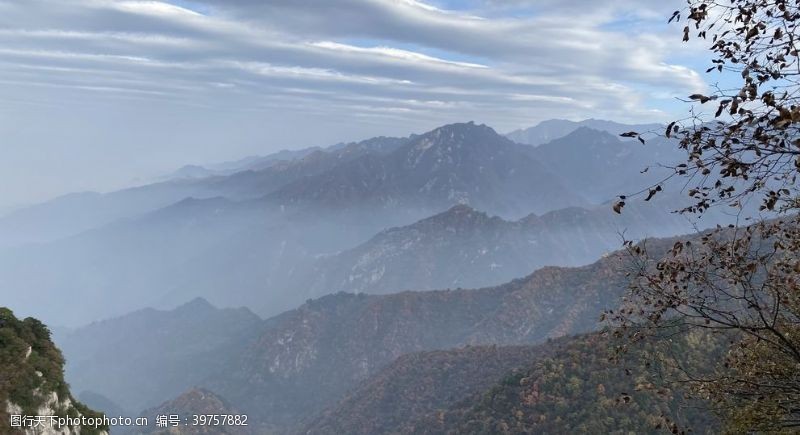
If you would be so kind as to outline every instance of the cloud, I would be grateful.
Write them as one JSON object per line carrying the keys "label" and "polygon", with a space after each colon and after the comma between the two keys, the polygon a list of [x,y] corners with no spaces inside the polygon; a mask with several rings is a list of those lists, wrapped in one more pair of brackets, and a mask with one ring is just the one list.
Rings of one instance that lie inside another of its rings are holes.
{"label": "cloud", "polygon": [[[331,143],[380,133],[399,134],[424,130],[444,122],[474,119],[507,131],[546,118],[611,118],[624,121],[666,120],[675,114],[667,96],[698,92],[706,86],[690,53],[679,53],[679,31],[666,26],[663,2],[593,2],[542,0],[503,2],[484,1],[356,0],[189,0],[140,1],[94,0],[30,0],[0,3],[0,97],[9,112],[18,107],[31,118],[0,123],[21,144],[38,145],[75,136],[75,147],[92,153],[113,143],[121,156],[146,149],[161,157],[163,167],[191,154],[194,161],[280,147]],[[90,133],[69,129],[90,128],[83,124],[56,123],[67,132],[20,131],[19,125],[36,125],[38,115],[69,118],[78,114],[105,120]],[[157,124],[148,140],[157,141],[159,134],[172,143],[145,146],[120,133],[145,123]],[[225,154],[211,141],[223,136],[228,128]],[[181,122],[163,123],[155,117],[181,117]],[[23,159],[26,153],[15,149],[9,156]],[[45,106],[52,109],[46,112],[31,109]],[[263,131],[271,125],[281,126],[273,131]]]}
{"label": "cloud", "polygon": [[[653,37],[603,29],[602,23],[588,23],[556,14],[523,18],[482,19],[472,14],[446,11],[418,1],[360,0],[278,0],[266,1],[234,0],[198,2],[180,5],[154,1],[76,0],[66,9],[61,1],[30,0],[5,16],[5,28],[0,34],[5,47],[12,47],[13,57],[58,66],[81,60],[100,71],[130,63],[138,74],[156,79],[168,69],[178,73],[168,80],[193,82],[203,77],[225,83],[216,74],[258,87],[255,76],[268,88],[270,78],[304,80],[309,88],[334,78],[341,82],[394,86],[398,83],[414,83],[406,89],[412,97],[435,93],[441,85],[468,90],[477,86],[496,90],[498,96],[547,93],[566,102],[578,96],[612,108],[619,98],[602,92],[594,83],[605,81],[624,83],[629,87],[669,87],[693,92],[705,84],[690,67],[668,63],[665,43]],[[393,89],[376,89],[372,85],[365,95],[395,93]],[[204,5],[208,16],[190,9],[188,5]]]}

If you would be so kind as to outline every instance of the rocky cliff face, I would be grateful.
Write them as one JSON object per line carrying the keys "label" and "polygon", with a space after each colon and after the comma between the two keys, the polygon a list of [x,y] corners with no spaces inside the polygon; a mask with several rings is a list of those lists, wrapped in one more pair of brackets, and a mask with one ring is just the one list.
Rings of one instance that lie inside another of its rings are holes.
{"label": "rocky cliff face", "polygon": [[107,427],[80,426],[81,424],[70,424],[60,427],[50,417],[70,418],[73,423],[84,418],[100,418],[100,415],[74,400],[63,377],[64,360],[60,352],[50,340],[50,332],[42,323],[32,318],[18,319],[7,308],[0,308],[0,406],[0,432],[17,435],[107,435]]}

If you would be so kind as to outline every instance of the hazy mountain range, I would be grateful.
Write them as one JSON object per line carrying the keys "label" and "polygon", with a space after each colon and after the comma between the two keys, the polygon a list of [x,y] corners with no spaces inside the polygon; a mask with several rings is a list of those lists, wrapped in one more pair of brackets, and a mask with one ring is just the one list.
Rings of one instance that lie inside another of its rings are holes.
{"label": "hazy mountain range", "polygon": [[[472,123],[454,124],[405,138],[379,137],[355,143],[278,154],[224,165],[228,172],[197,178],[180,178],[105,194],[76,194],[24,209],[0,219],[0,278],[10,288],[27,289],[8,295],[9,303],[58,325],[76,325],[150,306],[176,306],[199,295],[220,306],[249,306],[265,317],[296,307],[306,299],[338,291],[388,292],[496,285],[545,265],[580,265],[620,246],[622,234],[631,239],[691,232],[694,224],[668,211],[681,206],[677,187],[659,198],[659,206],[628,207],[629,212],[617,217],[609,208],[612,198],[661,180],[656,161],[672,162],[681,156],[667,142],[655,140],[644,145],[583,126],[580,122],[563,137],[537,147],[512,142],[486,126]],[[729,218],[710,214],[700,226],[709,226]],[[52,304],[36,303],[46,297]]]}
{"label": "hazy mountain range", "polygon": [[[58,337],[70,366],[66,372],[74,389],[105,398],[105,403],[136,413],[155,407],[196,387],[214,392],[211,401],[248,414],[257,433],[285,433],[289,432],[334,433],[333,427],[348,433],[383,433],[399,427],[369,411],[379,404],[374,395],[401,407],[381,410],[413,428],[413,421],[450,406],[462,408],[471,396],[491,387],[514,370],[526,370],[532,362],[569,356],[550,347],[487,348],[482,346],[536,345],[555,338],[597,330],[600,313],[617,305],[626,288],[627,253],[616,252],[592,264],[576,268],[548,267],[503,285],[472,290],[409,292],[387,295],[357,295],[341,293],[310,301],[296,309],[262,321],[245,310],[219,310],[198,299],[173,311],[147,310],[109,320]],[[672,245],[672,240],[652,240],[648,247],[656,254]],[[622,377],[609,386],[614,391],[632,391]],[[436,353],[437,349],[457,349],[468,345],[480,347]],[[404,392],[398,397],[386,391],[387,387]],[[595,364],[609,364],[599,355]],[[102,402],[91,404],[102,410]],[[173,401],[160,406],[176,406]]]}
{"label": "hazy mountain range", "polygon": [[526,274],[541,267],[554,265],[573,266],[586,264],[620,246],[624,237],[636,239],[692,232],[692,224],[680,214],[664,213],[664,208],[676,205],[660,200],[655,206],[632,205],[623,216],[615,216],[607,207],[562,209],[539,216],[532,214],[521,219],[510,221],[478,211],[466,205],[457,205],[446,211],[407,226],[392,228],[381,232],[366,242],[346,251],[320,258],[302,273],[293,278],[310,298],[334,291],[364,292],[385,294],[408,289],[424,290],[495,285]]}

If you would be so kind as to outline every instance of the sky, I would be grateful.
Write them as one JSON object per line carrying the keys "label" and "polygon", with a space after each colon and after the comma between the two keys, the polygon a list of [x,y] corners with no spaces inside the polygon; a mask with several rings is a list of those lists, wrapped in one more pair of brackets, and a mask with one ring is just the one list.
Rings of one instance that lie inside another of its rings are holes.
{"label": "sky", "polygon": [[552,118],[573,119],[597,118],[628,122],[664,122],[686,115],[687,107],[675,99],[706,90],[713,78],[704,73],[709,59],[701,44],[681,44],[681,25],[667,25],[667,18],[685,2],[678,0],[179,0],[148,1],[104,0],[0,0],[0,213],[7,207],[33,203],[75,191],[104,191],[144,183],[187,164],[207,164],[280,150],[362,139],[378,135],[404,135],[424,132],[442,124],[473,120],[506,132]]}

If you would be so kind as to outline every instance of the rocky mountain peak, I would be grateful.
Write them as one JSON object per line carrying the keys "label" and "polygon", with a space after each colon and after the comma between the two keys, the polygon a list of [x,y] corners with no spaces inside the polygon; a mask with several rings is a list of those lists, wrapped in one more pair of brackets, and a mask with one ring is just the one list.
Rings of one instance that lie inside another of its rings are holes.
{"label": "rocky mountain peak", "polygon": [[505,140],[493,129],[483,124],[476,124],[472,121],[465,123],[457,123],[444,125],[414,139],[414,149],[419,150],[424,150],[438,146],[458,145],[463,144],[476,145],[482,143],[500,141]]}

